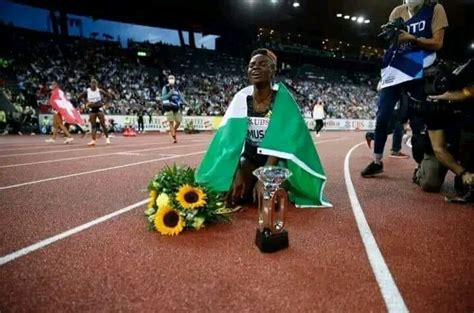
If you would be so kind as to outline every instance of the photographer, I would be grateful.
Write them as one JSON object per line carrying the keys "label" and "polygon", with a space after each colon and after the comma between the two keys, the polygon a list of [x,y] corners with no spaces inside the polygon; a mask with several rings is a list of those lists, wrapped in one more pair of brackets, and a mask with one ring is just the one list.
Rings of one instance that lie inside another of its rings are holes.
{"label": "photographer", "polygon": [[[474,184],[474,95],[474,83],[472,80],[474,76],[473,65],[467,69],[465,76],[470,77],[471,81],[466,83],[472,85],[458,90],[445,92],[443,95],[430,96],[429,100],[433,101],[432,106],[443,106],[447,109],[432,110],[427,119],[427,123],[429,135],[432,147],[437,160],[444,166],[454,172],[457,176],[468,189],[460,197],[448,198],[447,201],[461,203],[474,202],[474,195],[472,187]],[[445,129],[451,125],[461,129],[459,137],[459,147],[454,151],[450,151],[449,146],[448,133]],[[423,173],[418,173],[419,177],[423,176]]]}
{"label": "photographer", "polygon": [[177,131],[182,121],[182,114],[181,112],[183,107],[186,102],[182,93],[176,85],[176,81],[175,76],[169,74],[168,79],[168,84],[164,86],[162,91],[163,109],[168,122],[169,122],[170,131],[170,135],[173,139],[173,143],[177,143]]}
{"label": "photographer", "polygon": [[[382,160],[384,147],[387,139],[388,125],[393,115],[395,105],[402,97],[405,92],[412,101],[423,101],[425,97],[423,85],[423,70],[433,64],[436,58],[436,51],[440,50],[443,45],[445,29],[448,25],[446,14],[442,5],[429,0],[406,0],[406,3],[395,8],[390,15],[389,23],[383,26],[384,31],[382,35],[392,43],[385,54],[381,74],[382,78],[376,122],[374,150],[374,160],[360,173],[364,177],[372,177],[383,172],[383,164]],[[418,147],[423,144],[422,133],[425,127],[424,122],[420,115],[408,110],[408,117],[413,133],[412,141],[413,147],[413,157],[419,164],[424,156],[415,152],[422,150]]]}

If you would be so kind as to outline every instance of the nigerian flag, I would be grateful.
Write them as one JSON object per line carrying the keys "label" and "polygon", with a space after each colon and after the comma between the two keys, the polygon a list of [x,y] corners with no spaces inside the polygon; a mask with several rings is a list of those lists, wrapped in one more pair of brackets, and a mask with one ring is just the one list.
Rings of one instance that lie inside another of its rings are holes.
{"label": "nigerian flag", "polygon": [[[277,157],[286,161],[285,166],[294,174],[288,179],[290,200],[298,207],[329,207],[333,206],[325,199],[323,192],[326,180],[324,170],[308,129],[296,102],[284,84],[280,83],[274,87],[277,91],[265,136],[258,149],[258,153]],[[247,104],[247,97],[253,94],[253,86],[249,86],[238,92],[234,97],[201,163],[196,172],[196,181],[217,192],[226,192],[230,190],[244,145],[248,129]]]}

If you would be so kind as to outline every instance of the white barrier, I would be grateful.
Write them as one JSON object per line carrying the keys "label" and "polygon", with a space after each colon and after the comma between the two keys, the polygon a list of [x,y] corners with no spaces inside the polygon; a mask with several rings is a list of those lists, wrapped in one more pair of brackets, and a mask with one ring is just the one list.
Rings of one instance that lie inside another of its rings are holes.
{"label": "white barrier", "polygon": [[[375,129],[375,121],[371,120],[339,119],[326,119],[324,127],[325,130],[371,130]],[[183,130],[185,125],[192,121],[195,129],[201,131],[212,131],[217,129],[222,119],[222,116],[183,116],[183,121],[179,129],[179,130]],[[157,131],[164,132],[168,131],[168,122],[164,116],[152,116],[151,123],[148,116],[144,116],[144,126],[146,131]],[[106,116],[106,121],[113,119],[116,124],[119,128],[123,128],[127,119],[129,120],[135,129],[138,127],[136,116],[116,115],[110,115]],[[315,121],[311,119],[305,119],[307,125],[310,130],[314,130],[315,126]],[[86,124],[88,120],[88,115],[81,115]],[[49,114],[40,114],[40,123],[45,115],[52,116]]]}

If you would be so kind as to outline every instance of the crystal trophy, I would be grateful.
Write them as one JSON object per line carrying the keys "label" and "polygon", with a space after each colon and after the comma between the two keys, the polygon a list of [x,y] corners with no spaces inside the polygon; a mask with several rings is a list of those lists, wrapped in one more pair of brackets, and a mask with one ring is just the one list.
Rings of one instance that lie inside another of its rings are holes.
{"label": "crystal trophy", "polygon": [[288,247],[289,243],[288,236],[288,232],[284,229],[285,223],[285,217],[289,202],[287,192],[280,185],[291,176],[291,172],[286,168],[275,166],[265,166],[256,169],[253,173],[263,185],[263,191],[257,194],[258,206],[258,225],[256,237],[256,244],[261,252],[268,253],[275,252]]}

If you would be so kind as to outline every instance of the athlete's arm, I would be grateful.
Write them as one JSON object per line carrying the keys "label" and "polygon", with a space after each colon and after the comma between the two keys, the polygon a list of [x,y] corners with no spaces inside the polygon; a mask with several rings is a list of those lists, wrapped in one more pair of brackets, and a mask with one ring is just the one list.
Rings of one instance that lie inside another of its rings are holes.
{"label": "athlete's arm", "polygon": [[87,94],[87,91],[83,91],[78,97],[78,99],[79,103],[81,99],[85,99]]}
{"label": "athlete's arm", "polygon": [[182,106],[187,105],[187,101],[185,100],[184,95],[181,91],[180,94],[181,100],[181,104]]}
{"label": "athlete's arm", "polygon": [[112,94],[109,93],[101,89],[99,89],[99,91],[102,95],[110,100],[114,98],[113,97]]}

